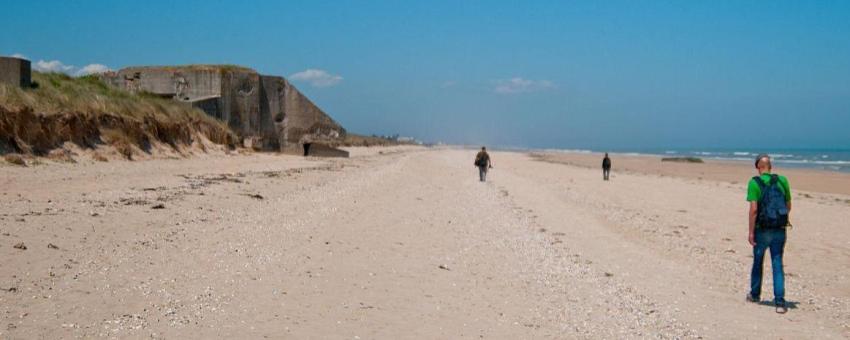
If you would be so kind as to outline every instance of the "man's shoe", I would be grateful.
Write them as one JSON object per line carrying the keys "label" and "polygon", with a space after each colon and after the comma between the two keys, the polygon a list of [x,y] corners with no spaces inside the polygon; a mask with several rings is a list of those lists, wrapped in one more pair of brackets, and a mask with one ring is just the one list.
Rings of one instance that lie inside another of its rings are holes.
{"label": "man's shoe", "polygon": [[760,299],[757,297],[752,296],[751,292],[750,294],[749,292],[746,297],[746,300],[749,302],[757,303],[760,302]]}
{"label": "man's shoe", "polygon": [[782,302],[776,302],[776,313],[782,314],[787,313],[788,309],[786,304],[783,300]]}

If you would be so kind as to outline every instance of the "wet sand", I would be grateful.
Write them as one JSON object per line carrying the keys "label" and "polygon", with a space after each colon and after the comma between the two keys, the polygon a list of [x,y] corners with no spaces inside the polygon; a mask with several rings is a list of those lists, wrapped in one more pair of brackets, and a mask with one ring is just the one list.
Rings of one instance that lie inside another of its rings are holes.
{"label": "wet sand", "polygon": [[[475,150],[398,148],[357,148],[350,159],[322,159],[263,154],[199,157],[190,159],[44,165],[31,168],[0,166],[0,338],[347,338],[351,339],[458,338],[755,338],[840,338],[850,336],[850,268],[850,238],[845,221],[850,220],[850,197],[843,191],[818,191],[796,175],[787,174],[795,187],[794,222],[786,251],[787,299],[795,304],[788,314],[778,316],[770,306],[745,303],[751,251],[746,239],[745,175],[740,178],[707,177],[688,168],[678,175],[630,165],[615,157],[612,181],[603,183],[600,171],[588,160],[496,152],[489,182],[479,183],[472,162]],[[766,275],[763,298],[772,297],[770,275]]]}

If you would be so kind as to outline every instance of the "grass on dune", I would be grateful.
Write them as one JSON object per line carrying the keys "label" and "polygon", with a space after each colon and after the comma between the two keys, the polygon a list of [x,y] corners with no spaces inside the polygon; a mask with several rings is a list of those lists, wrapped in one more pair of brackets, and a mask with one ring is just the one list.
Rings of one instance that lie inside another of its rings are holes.
{"label": "grass on dune", "polygon": [[137,149],[150,154],[153,142],[157,141],[170,145],[180,153],[180,145],[190,146],[196,141],[195,137],[198,133],[211,142],[229,147],[236,145],[238,138],[226,125],[189,104],[144,93],[132,93],[108,85],[95,76],[71,77],[65,74],[32,72],[33,87],[24,88],[0,83],[0,154],[20,153],[41,156],[48,155],[54,150],[63,148],[64,143],[71,142],[83,148],[95,148],[105,143],[113,145],[128,160]]}
{"label": "grass on dune", "polygon": [[109,86],[94,75],[74,77],[59,73],[48,73],[32,72],[33,87],[25,89],[0,83],[0,106],[9,111],[19,111],[27,108],[38,114],[49,115],[66,113],[111,114],[138,119],[150,117],[160,121],[176,123],[190,120],[195,121],[200,120],[227,129],[225,125],[188,104],[144,93],[136,94]]}
{"label": "grass on dune", "polygon": [[250,68],[242,66],[229,64],[189,64],[187,65],[165,66],[135,66],[126,68],[125,70],[142,70],[149,69],[173,71],[189,70],[194,71],[214,71],[222,73],[229,72],[252,72],[256,73],[256,71]]}

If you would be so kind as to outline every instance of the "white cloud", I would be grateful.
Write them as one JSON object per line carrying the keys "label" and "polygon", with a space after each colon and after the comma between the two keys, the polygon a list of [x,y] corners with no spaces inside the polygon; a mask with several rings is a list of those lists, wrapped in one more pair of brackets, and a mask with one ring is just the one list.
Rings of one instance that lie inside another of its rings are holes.
{"label": "white cloud", "polygon": [[501,94],[515,94],[533,92],[541,91],[553,88],[554,87],[554,83],[548,80],[530,80],[519,77],[514,77],[514,78],[503,80],[497,80],[494,92]]}
{"label": "white cloud", "polygon": [[49,61],[39,60],[33,65],[33,69],[40,72],[52,72],[69,73],[74,70],[74,65],[66,65],[60,61],[56,60]]}
{"label": "white cloud", "polygon": [[110,68],[102,64],[89,64],[78,70],[74,73],[78,76],[81,76],[93,74],[98,74],[107,72],[112,70]]}
{"label": "white cloud", "polygon": [[28,61],[28,59],[25,55],[18,53],[14,53],[16,54],[12,54],[11,57],[22,59],[27,59]]}
{"label": "white cloud", "polygon": [[340,76],[331,74],[326,71],[318,69],[309,69],[293,74],[289,78],[296,81],[303,81],[308,83],[314,87],[330,87],[338,84],[344,79]]}
{"label": "white cloud", "polygon": [[[69,74],[67,75],[81,76],[102,73],[112,70],[107,66],[102,64],[96,63],[89,64],[81,68],[79,68],[73,65],[67,65],[58,60],[47,61],[43,60],[39,60],[31,65],[35,71],[44,72],[55,72]],[[20,58],[26,58],[19,54],[13,55]]]}

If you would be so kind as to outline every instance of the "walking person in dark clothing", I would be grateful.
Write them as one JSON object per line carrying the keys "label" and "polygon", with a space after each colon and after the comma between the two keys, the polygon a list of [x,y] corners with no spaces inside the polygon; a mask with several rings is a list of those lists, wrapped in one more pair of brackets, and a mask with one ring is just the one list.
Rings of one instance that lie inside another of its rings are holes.
{"label": "walking person in dark clothing", "polygon": [[489,154],[486,152],[486,148],[482,147],[480,152],[476,156],[474,164],[479,170],[479,175],[481,183],[486,181],[486,176],[488,171],[492,166]]}
{"label": "walking person in dark clothing", "polygon": [[603,180],[608,181],[609,179],[610,170],[611,166],[611,161],[609,157],[607,151],[602,161],[603,176]]}
{"label": "walking person in dark clothing", "polygon": [[762,279],[763,261],[768,248],[771,256],[771,266],[773,271],[774,301],[777,313],[787,313],[787,307],[785,297],[783,258],[784,248],[786,241],[786,228],[790,227],[789,218],[791,207],[791,193],[789,184],[786,177],[771,173],[772,168],[769,156],[761,153],[755,160],[755,166],[758,172],[758,176],[753,177],[748,184],[747,201],[749,201],[749,235],[748,240],[753,248],[753,264],[751,274],[750,291],[747,295],[747,300],[751,302],[760,302]]}

